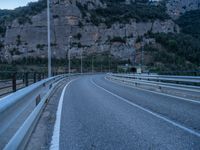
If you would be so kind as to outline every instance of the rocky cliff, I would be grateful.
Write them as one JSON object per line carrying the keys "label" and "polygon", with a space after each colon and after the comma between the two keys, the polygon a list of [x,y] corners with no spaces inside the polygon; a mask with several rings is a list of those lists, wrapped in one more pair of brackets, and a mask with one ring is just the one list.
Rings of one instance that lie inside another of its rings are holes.
{"label": "rocky cliff", "polygon": [[[153,33],[179,33],[179,26],[169,17],[160,17],[156,18],[158,12],[153,13],[153,19],[150,18],[144,19],[143,14],[141,14],[139,19],[137,18],[137,14],[124,23],[124,20],[130,16],[122,16],[125,18],[117,18],[115,15],[113,20],[107,20],[106,15],[100,12],[105,12],[107,8],[111,7],[112,0],[107,2],[104,0],[53,0],[51,4],[51,35],[52,57],[59,58],[66,58],[67,52],[69,48],[69,37],[72,36],[71,45],[71,52],[74,57],[80,57],[80,53],[83,51],[84,55],[88,55],[92,53],[99,53],[107,51],[111,53],[115,57],[123,60],[131,59],[135,49],[139,49],[141,45],[146,43],[141,43],[140,45],[136,44],[139,37],[141,37],[150,32]],[[34,15],[28,16],[29,20],[21,23],[18,18],[10,22],[6,22],[6,30],[5,35],[1,39],[2,46],[1,47],[1,59],[9,61],[29,56],[30,57],[41,57],[43,58],[47,56],[47,25],[46,8],[41,13]],[[185,11],[198,8],[199,6],[199,0],[192,0],[192,2],[187,0],[169,0],[166,5],[168,14],[172,17],[175,18]],[[152,3],[136,4],[135,0],[123,1],[125,0],[119,0],[118,5],[123,5],[126,10],[127,5],[131,5],[131,10],[133,6],[144,6],[151,11],[158,7],[160,1],[156,4]],[[152,39],[145,39],[144,42],[156,42]],[[106,24],[108,21],[112,21],[112,23]],[[147,8],[152,6],[152,9]]]}

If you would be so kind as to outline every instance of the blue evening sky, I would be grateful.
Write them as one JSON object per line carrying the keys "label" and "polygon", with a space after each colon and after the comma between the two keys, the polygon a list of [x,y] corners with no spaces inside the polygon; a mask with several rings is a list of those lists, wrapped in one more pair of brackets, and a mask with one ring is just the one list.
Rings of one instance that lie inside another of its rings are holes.
{"label": "blue evening sky", "polygon": [[14,8],[27,5],[27,3],[35,1],[39,1],[37,0],[0,0],[0,9],[14,9]]}

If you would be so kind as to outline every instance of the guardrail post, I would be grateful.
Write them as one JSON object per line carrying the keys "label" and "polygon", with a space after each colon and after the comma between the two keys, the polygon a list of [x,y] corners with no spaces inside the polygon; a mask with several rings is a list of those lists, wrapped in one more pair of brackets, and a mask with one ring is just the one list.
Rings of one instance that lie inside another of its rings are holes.
{"label": "guardrail post", "polygon": [[23,84],[25,84],[25,76],[23,72],[22,77]]}
{"label": "guardrail post", "polygon": [[36,83],[36,73],[35,71],[33,77],[34,83]]}
{"label": "guardrail post", "polygon": [[25,86],[28,86],[29,82],[28,76],[28,72],[26,72],[25,75]]}
{"label": "guardrail post", "polygon": [[41,74],[42,78],[43,80],[44,78],[44,73]]}
{"label": "guardrail post", "polygon": [[41,99],[40,93],[36,98],[36,106],[40,103]]}
{"label": "guardrail post", "polygon": [[41,73],[39,73],[38,76],[38,81],[42,80],[41,79]]}
{"label": "guardrail post", "polygon": [[16,73],[14,73],[12,77],[12,88],[13,92],[16,92]]}

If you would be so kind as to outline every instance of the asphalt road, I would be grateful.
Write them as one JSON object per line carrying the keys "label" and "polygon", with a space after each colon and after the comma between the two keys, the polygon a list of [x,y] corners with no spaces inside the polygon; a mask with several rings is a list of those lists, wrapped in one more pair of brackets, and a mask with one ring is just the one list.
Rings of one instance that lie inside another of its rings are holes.
{"label": "asphalt road", "polygon": [[66,88],[63,101],[61,118],[59,146],[61,150],[112,150],[159,149],[177,149],[175,150],[193,149],[200,150],[200,104],[184,101],[180,99],[165,96],[141,90],[128,87],[105,80],[104,75],[95,75],[93,76],[88,76],[82,77],[70,83]]}

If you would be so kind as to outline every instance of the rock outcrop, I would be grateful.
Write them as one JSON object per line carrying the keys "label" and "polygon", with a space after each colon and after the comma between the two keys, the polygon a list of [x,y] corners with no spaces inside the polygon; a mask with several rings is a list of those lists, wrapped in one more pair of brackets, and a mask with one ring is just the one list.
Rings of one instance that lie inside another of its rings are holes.
{"label": "rock outcrop", "polygon": [[[171,19],[160,21],[162,20],[157,20],[146,22],[140,22],[132,21],[126,24],[118,23],[113,24],[109,29],[105,24],[101,24],[97,27],[82,16],[81,10],[77,6],[77,1],[70,0],[53,0],[51,7],[51,35],[52,57],[59,58],[65,58],[70,45],[69,41],[69,37],[72,36],[71,44],[72,48],[72,55],[75,57],[79,57],[82,50],[86,56],[92,53],[100,53],[104,51],[108,51],[117,58],[123,59],[127,59],[131,57],[135,48],[136,39],[141,36],[149,32],[158,33],[162,32],[167,33],[172,32],[179,32],[179,27]],[[2,49],[1,54],[2,59],[11,60],[18,59],[22,57],[47,57],[47,23],[46,10],[43,10],[42,13],[30,17],[32,23],[19,24],[17,20],[12,21],[7,27],[6,34],[2,40],[4,45],[4,49]],[[199,0],[193,0],[192,2],[188,2],[188,0],[169,0],[167,6],[169,14],[173,17],[176,17],[187,10],[199,8]],[[93,9],[96,7],[107,7],[99,0],[77,0],[83,5],[87,5],[88,9]],[[117,37],[126,40],[127,43],[111,40]]]}

